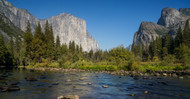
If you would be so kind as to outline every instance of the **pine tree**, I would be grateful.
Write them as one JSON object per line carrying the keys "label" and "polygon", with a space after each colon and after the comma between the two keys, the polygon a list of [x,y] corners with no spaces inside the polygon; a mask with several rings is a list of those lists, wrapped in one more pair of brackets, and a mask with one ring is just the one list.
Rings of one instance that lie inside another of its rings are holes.
{"label": "pine tree", "polygon": [[8,51],[6,46],[2,35],[0,35],[0,65],[3,66],[12,66],[13,62],[12,63],[12,59],[10,59],[10,53]]}
{"label": "pine tree", "polygon": [[81,44],[80,47],[80,52],[83,52],[83,49]]}
{"label": "pine tree", "polygon": [[181,28],[181,26],[179,26],[176,38],[175,39],[175,47],[179,47],[179,46],[183,41],[183,33],[181,32],[183,32]]}
{"label": "pine tree", "polygon": [[8,41],[8,46],[7,47],[10,54],[10,58],[9,58],[11,61],[11,63],[12,61],[14,65],[14,42],[12,37],[11,35],[9,42]]}
{"label": "pine tree", "polygon": [[58,35],[57,34],[56,41],[56,45],[55,43],[56,51],[56,55],[55,56],[57,60],[60,56],[61,54],[61,48],[60,39]]}
{"label": "pine tree", "polygon": [[190,29],[189,20],[187,20],[186,23],[183,33],[183,43],[189,47],[190,47]]}
{"label": "pine tree", "polygon": [[24,49],[26,50],[25,53],[25,57],[27,57],[30,61],[31,57],[31,43],[34,37],[33,36],[31,30],[30,22],[28,20],[28,23],[26,29],[26,30],[23,37],[24,39]]}
{"label": "pine tree", "polygon": [[21,49],[21,41],[17,38],[19,37],[16,37],[15,44],[14,49],[15,47],[14,52],[15,65],[20,65],[21,61],[20,63],[20,57],[19,53]]}
{"label": "pine tree", "polygon": [[34,37],[39,39],[43,41],[45,41],[45,36],[42,31],[42,29],[40,24],[39,22],[36,28],[35,27],[35,32]]}
{"label": "pine tree", "polygon": [[50,33],[49,24],[47,20],[46,19],[45,30],[45,36],[47,41],[51,40],[50,39],[49,34],[50,36]]}

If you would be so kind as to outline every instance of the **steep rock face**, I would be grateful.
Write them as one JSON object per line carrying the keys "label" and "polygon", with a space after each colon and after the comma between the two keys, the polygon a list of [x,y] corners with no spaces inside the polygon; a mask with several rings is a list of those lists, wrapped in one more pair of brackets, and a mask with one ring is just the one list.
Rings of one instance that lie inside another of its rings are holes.
{"label": "steep rock face", "polygon": [[161,13],[161,16],[156,24],[152,22],[142,22],[138,31],[135,33],[133,41],[133,45],[137,45],[141,44],[145,45],[145,46],[150,44],[151,41],[156,39],[156,37],[161,36],[165,36],[163,35],[170,34],[174,39],[176,35],[178,27],[181,26],[183,30],[186,20],[190,18],[190,8],[182,8],[178,11],[177,9],[171,8],[164,8]]}
{"label": "steep rock face", "polygon": [[179,11],[181,15],[185,18],[190,18],[190,8],[180,8]]}
{"label": "steep rock face", "polygon": [[34,32],[34,30],[38,22],[40,22],[43,28],[47,19],[49,22],[53,27],[54,36],[56,39],[57,35],[59,35],[61,44],[65,44],[63,43],[69,44],[69,41],[75,41],[75,43],[82,46],[84,51],[90,51],[91,49],[95,51],[99,49],[99,46],[96,40],[87,32],[86,27],[86,23],[85,21],[70,14],[64,13],[56,16],[52,16],[51,18],[40,20],[42,19],[38,19],[28,12],[28,11],[24,9],[20,9],[15,7],[10,3],[4,0],[0,0],[0,13],[4,13],[6,17],[10,19],[10,20],[14,25],[18,27],[24,31],[26,28],[28,19],[31,24],[31,27]]}
{"label": "steep rock face", "polygon": [[164,27],[169,27],[174,26],[179,23],[179,22],[183,20],[183,18],[180,14],[180,13],[177,9],[171,8],[164,8],[161,13],[161,16],[159,20],[158,19],[158,24],[161,25],[166,26]]}
{"label": "steep rock face", "polygon": [[135,34],[134,37],[133,44],[136,45],[142,44],[146,46],[149,45],[150,42],[156,39],[156,37],[158,37],[160,35],[164,35],[168,33],[169,31],[170,30],[165,27],[160,25],[158,25],[153,22],[142,22],[139,29]]}
{"label": "steep rock face", "polygon": [[0,13],[0,33],[3,37],[5,42],[7,43],[9,40],[10,36],[14,37],[13,38],[14,40],[17,36],[18,39],[21,38],[24,33],[21,29],[17,27],[6,17],[5,16],[5,15]]}

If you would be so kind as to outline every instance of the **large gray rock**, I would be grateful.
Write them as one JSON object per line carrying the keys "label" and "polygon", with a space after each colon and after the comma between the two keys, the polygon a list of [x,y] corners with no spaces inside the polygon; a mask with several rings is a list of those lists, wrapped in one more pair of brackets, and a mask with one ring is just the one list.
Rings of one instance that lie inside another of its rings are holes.
{"label": "large gray rock", "polygon": [[179,23],[179,22],[183,20],[183,18],[180,14],[180,13],[177,9],[171,8],[164,8],[161,13],[161,16],[159,20],[158,19],[158,24],[161,25],[165,26],[166,27],[170,27],[174,26]]}
{"label": "large gray rock", "polygon": [[169,31],[170,30],[165,27],[160,25],[158,25],[153,22],[142,22],[138,31],[135,33],[133,43],[135,45],[143,44],[144,46],[148,46],[150,42],[156,39],[156,37],[158,37],[160,35],[166,35]]}
{"label": "large gray rock", "polygon": [[82,46],[84,51],[90,51],[91,49],[95,51],[99,49],[99,46],[97,42],[89,33],[86,29],[86,21],[76,17],[70,14],[64,13],[63,13],[59,15],[50,17],[51,18],[45,19],[39,19],[35,17],[26,10],[17,8],[10,3],[4,0],[0,0],[0,13],[4,13],[4,14],[14,25],[18,27],[22,30],[25,31],[27,25],[28,19],[31,24],[31,27],[34,32],[34,30],[38,22],[40,22],[43,28],[47,19],[49,21],[49,22],[53,27],[54,36],[56,39],[57,35],[59,35],[61,44],[69,44],[69,41],[75,41],[75,43]]}

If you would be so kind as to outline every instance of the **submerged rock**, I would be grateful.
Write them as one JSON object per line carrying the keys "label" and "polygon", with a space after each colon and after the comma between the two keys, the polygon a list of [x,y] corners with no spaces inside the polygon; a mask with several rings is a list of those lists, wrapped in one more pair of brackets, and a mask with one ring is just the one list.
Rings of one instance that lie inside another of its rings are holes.
{"label": "submerged rock", "polygon": [[67,79],[66,82],[71,82],[71,80],[69,79]]}
{"label": "submerged rock", "polygon": [[179,79],[183,79],[185,77],[180,76],[182,77],[179,77]]}
{"label": "submerged rock", "polygon": [[25,77],[25,80],[28,81],[38,81],[38,79],[34,77]]}
{"label": "submerged rock", "polygon": [[148,91],[144,91],[144,94],[148,94],[149,92]]}
{"label": "submerged rock", "polygon": [[135,94],[129,94],[129,96],[135,96]]}
{"label": "submerged rock", "polygon": [[60,83],[57,82],[53,83],[53,85],[60,85],[58,84]]}
{"label": "submerged rock", "polygon": [[108,88],[109,87],[105,85],[101,86],[104,88]]}
{"label": "submerged rock", "polygon": [[79,99],[79,96],[77,95],[67,95],[65,96],[60,96],[56,98],[58,99]]}
{"label": "submerged rock", "polygon": [[5,85],[1,87],[0,86],[1,92],[14,91],[19,91],[20,89],[18,86],[14,85]]}

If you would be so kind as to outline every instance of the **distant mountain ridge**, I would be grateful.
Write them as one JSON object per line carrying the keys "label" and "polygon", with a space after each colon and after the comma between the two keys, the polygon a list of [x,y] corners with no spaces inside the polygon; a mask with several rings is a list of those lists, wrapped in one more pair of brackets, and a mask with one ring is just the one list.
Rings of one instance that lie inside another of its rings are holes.
{"label": "distant mountain ridge", "polygon": [[178,10],[174,8],[164,8],[161,13],[161,16],[158,21],[157,24],[153,22],[142,22],[140,26],[138,31],[136,32],[135,32],[133,40],[133,46],[136,46],[142,44],[145,46],[147,46],[151,43],[150,42],[156,39],[156,37],[161,36],[165,36],[163,35],[169,34],[174,38],[176,36],[179,25],[183,28],[184,28],[186,20],[190,19],[190,8],[181,8]]}
{"label": "distant mountain ridge", "polygon": [[82,46],[84,51],[90,51],[91,49],[95,51],[99,49],[99,46],[97,42],[90,34],[86,29],[86,21],[76,17],[70,14],[64,13],[61,14],[56,16],[53,16],[47,19],[43,19],[39,19],[35,17],[26,10],[17,8],[10,3],[5,0],[0,0],[0,13],[2,14],[10,20],[15,26],[19,28],[23,31],[25,31],[27,25],[28,19],[31,24],[31,27],[34,32],[34,30],[38,22],[40,22],[43,28],[45,25],[46,20],[50,21],[49,22],[53,27],[54,37],[56,38],[57,35],[59,35],[61,44],[65,44],[63,43],[69,44],[69,41],[75,41],[75,43]]}

